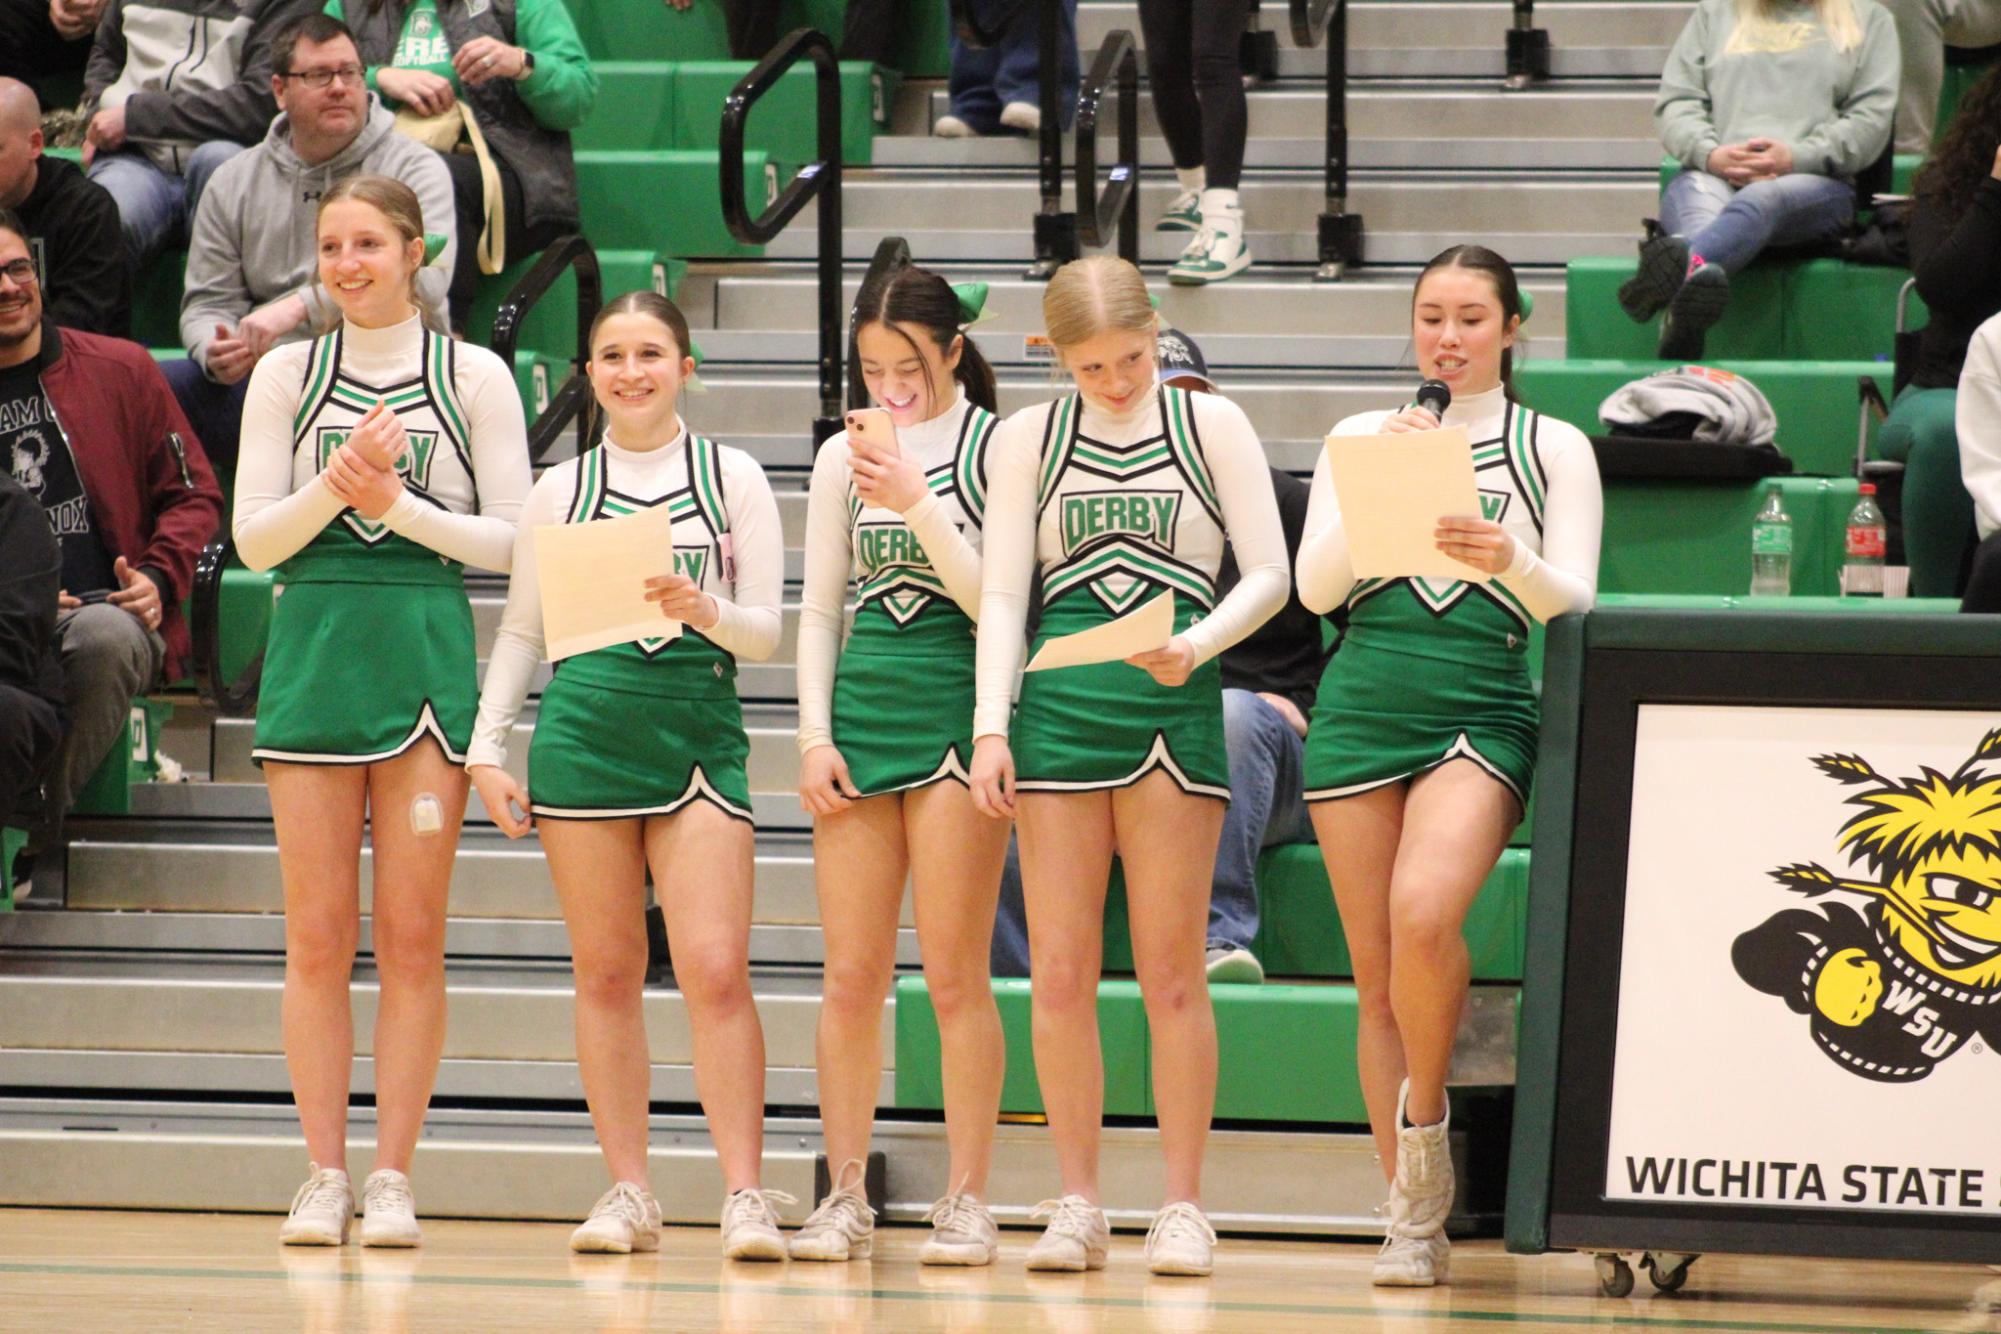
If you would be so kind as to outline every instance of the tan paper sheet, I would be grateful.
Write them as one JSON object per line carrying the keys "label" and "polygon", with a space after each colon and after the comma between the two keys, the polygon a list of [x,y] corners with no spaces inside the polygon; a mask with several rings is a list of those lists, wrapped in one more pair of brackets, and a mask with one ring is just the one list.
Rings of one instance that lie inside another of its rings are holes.
{"label": "tan paper sheet", "polygon": [[1092,628],[1045,641],[1025,670],[1034,671],[1121,661],[1128,657],[1164,647],[1173,636],[1173,594],[1163,592],[1134,611]]}
{"label": "tan paper sheet", "polygon": [[619,518],[571,524],[536,525],[533,529],[547,655],[552,662],[584,652],[642,639],[671,639],[681,634],[682,624],[664,617],[658,604],[645,601],[644,581],[673,571],[673,530],[667,507],[662,503]]}
{"label": "tan paper sheet", "polygon": [[1436,549],[1436,521],[1442,517],[1479,517],[1481,513],[1468,435],[1462,425],[1435,430],[1365,436],[1327,436],[1325,447],[1355,574],[1359,578],[1428,577],[1485,583],[1491,576]]}

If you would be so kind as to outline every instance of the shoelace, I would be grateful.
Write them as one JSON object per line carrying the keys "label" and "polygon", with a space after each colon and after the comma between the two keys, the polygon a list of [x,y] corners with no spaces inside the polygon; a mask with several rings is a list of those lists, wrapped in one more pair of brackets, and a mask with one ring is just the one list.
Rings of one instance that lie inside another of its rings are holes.
{"label": "shoelace", "polygon": [[1164,1207],[1156,1217],[1148,1236],[1146,1245],[1150,1250],[1157,1242],[1184,1237],[1201,1239],[1211,1246],[1217,1242],[1217,1234],[1198,1208],[1190,1202],[1182,1201]]}
{"label": "shoelace", "polygon": [[836,1188],[809,1216],[801,1228],[801,1233],[830,1228],[848,1231],[851,1220],[864,1230],[873,1226],[876,1213],[859,1191],[847,1188]]}
{"label": "shoelace", "polygon": [[364,1194],[364,1213],[404,1212],[414,1213],[414,1200],[405,1178],[373,1175],[366,1184]]}
{"label": "shoelace", "polygon": [[[1445,1136],[1428,1134],[1408,1135],[1400,1132],[1398,1148],[1399,1156],[1398,1172],[1404,1182],[1430,1181],[1436,1172],[1439,1151],[1444,1145]],[[1405,1130],[1430,1131],[1436,1127],[1413,1127],[1406,1126]]]}
{"label": "shoelace", "polygon": [[1428,1241],[1424,1238],[1415,1237],[1392,1231],[1385,1238],[1377,1260],[1401,1260],[1409,1257],[1416,1253],[1428,1253]]}
{"label": "shoelace", "polygon": [[749,1220],[776,1227],[778,1222],[772,1203],[776,1202],[790,1206],[799,1203],[796,1197],[782,1190],[749,1188],[730,1195],[726,1210],[732,1223]]}
{"label": "shoelace", "polygon": [[304,1208],[326,1207],[342,1213],[345,1209],[347,1194],[340,1173],[333,1169],[320,1170],[314,1164],[311,1176],[296,1193],[290,1212],[294,1216]]}
{"label": "shoelace", "polygon": [[923,1220],[941,1232],[960,1232],[970,1234],[981,1231],[983,1208],[961,1189],[945,1196],[934,1204]]}
{"label": "shoelace", "polygon": [[589,1216],[592,1220],[602,1216],[615,1216],[623,1219],[638,1229],[649,1226],[644,1194],[639,1187],[629,1182],[619,1182],[602,1196],[592,1209]]}
{"label": "shoelace", "polygon": [[1097,1208],[1081,1197],[1072,1195],[1044,1201],[1037,1205],[1031,1215],[1031,1221],[1048,1220],[1050,1232],[1082,1240],[1087,1238],[1097,1227]]}

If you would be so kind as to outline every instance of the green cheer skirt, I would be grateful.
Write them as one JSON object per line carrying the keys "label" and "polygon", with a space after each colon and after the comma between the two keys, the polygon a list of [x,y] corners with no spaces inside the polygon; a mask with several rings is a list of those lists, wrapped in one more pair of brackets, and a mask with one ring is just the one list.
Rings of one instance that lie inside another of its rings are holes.
{"label": "green cheer skirt", "polygon": [[671,695],[645,689],[623,689],[608,679],[607,662],[578,667],[599,655],[590,653],[560,666],[541,698],[528,760],[531,811],[545,818],[600,820],[669,815],[698,800],[707,800],[733,817],[749,822],[753,817],[747,777],[749,746],[738,698]]}
{"label": "green cheer skirt", "polygon": [[975,644],[972,621],[955,606],[939,599],[906,625],[896,625],[887,613],[872,605],[862,607],[837,665],[832,704],[832,735],[857,790],[867,797],[908,790],[945,780],[969,783],[975,691]]}

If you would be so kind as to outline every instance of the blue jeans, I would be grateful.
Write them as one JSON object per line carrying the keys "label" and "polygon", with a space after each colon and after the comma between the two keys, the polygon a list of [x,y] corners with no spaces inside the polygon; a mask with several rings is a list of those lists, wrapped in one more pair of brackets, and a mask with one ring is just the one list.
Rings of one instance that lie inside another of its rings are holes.
{"label": "blue jeans", "polygon": [[245,148],[232,141],[218,140],[202,144],[187,156],[184,175],[174,175],[159,168],[143,153],[133,148],[97,157],[87,172],[90,179],[111,194],[117,205],[128,255],[136,274],[167,249],[185,246],[191,233],[193,217],[201,195],[214,171]]}
{"label": "blue jeans", "polygon": [[[1231,792],[1214,867],[1207,947],[1254,949],[1260,918],[1254,870],[1262,849],[1284,843],[1313,841],[1314,833],[1303,797],[1303,741],[1274,707],[1247,690],[1227,689],[1222,692]],[[990,959],[993,976],[1020,977],[1029,974],[1029,958],[1020,867],[1016,847],[1011,843],[1005,864]]]}
{"label": "blue jeans", "polygon": [[[1039,105],[1040,5],[1030,2],[997,44],[981,50],[965,47],[954,33],[951,42],[949,89],[951,112],[983,136],[1002,132],[998,117],[1003,106],[1016,101]],[[1073,121],[1080,79],[1075,22],[1077,0],[1065,0],[1058,44],[1061,59],[1059,104],[1062,124],[1067,130]],[[975,14],[983,24],[995,22],[1002,7],[999,0],[974,0]]]}
{"label": "blue jeans", "polygon": [[239,451],[241,422],[248,383],[248,376],[232,385],[223,385],[209,379],[202,367],[191,359],[183,358],[160,363],[160,368],[196,435],[212,467],[219,473],[232,474]]}
{"label": "blue jeans", "polygon": [[1798,244],[1836,239],[1850,223],[1855,211],[1855,190],[1850,183],[1822,176],[1798,173],[1752,183],[1740,189],[1705,171],[1685,170],[1670,180],[1661,202],[1660,224],[1665,231],[1688,238],[1692,254],[1732,275],[1740,272],[1768,246]]}

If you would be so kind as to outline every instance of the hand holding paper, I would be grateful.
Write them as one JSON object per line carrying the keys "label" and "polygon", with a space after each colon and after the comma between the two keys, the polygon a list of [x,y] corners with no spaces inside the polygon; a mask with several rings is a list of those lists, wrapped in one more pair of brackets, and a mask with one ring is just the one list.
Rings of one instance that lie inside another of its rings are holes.
{"label": "hand holding paper", "polygon": [[1357,578],[1429,577],[1484,583],[1491,575],[1440,550],[1436,534],[1442,517],[1477,518],[1481,514],[1469,439],[1463,426],[1369,436],[1328,436],[1324,448]]}
{"label": "hand holding paper", "polygon": [[1173,636],[1173,594],[1164,592],[1132,612],[1086,630],[1045,640],[1025,669],[1031,671],[1122,661],[1164,648]]}
{"label": "hand holding paper", "polygon": [[672,522],[664,503],[618,518],[571,524],[536,525],[532,530],[547,652],[551,662],[600,648],[643,639],[671,639],[681,634],[681,623],[664,618],[660,606],[646,597],[646,580],[673,571]]}

